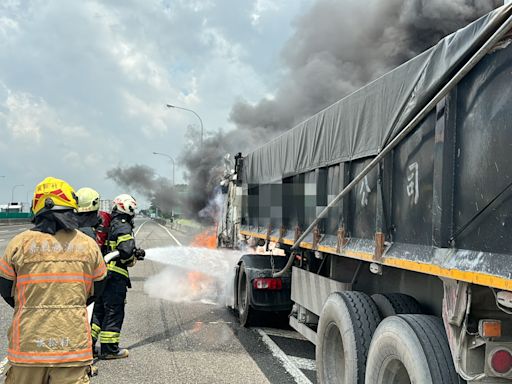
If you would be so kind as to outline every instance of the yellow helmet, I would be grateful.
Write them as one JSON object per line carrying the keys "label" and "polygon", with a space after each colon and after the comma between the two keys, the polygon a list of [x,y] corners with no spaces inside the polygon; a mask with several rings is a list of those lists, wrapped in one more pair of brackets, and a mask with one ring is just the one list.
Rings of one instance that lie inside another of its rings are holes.
{"label": "yellow helmet", "polygon": [[35,215],[37,215],[42,212],[50,210],[69,209],[78,209],[77,198],[72,187],[65,181],[52,177],[48,177],[36,186],[32,202],[32,210]]}
{"label": "yellow helmet", "polygon": [[99,209],[100,196],[98,192],[92,188],[84,187],[77,190],[76,194],[78,198],[78,212],[82,213],[83,212],[87,212],[98,211]]}

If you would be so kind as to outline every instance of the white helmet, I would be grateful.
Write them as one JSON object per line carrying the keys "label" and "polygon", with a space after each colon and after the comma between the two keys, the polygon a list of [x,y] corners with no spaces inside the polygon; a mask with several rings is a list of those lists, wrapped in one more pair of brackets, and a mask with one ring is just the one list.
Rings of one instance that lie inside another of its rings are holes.
{"label": "white helmet", "polygon": [[87,212],[98,211],[99,209],[100,196],[98,192],[91,188],[85,187],[75,191],[78,198],[78,212],[80,213]]}
{"label": "white helmet", "polygon": [[122,194],[118,196],[113,200],[112,212],[117,210],[117,211],[125,213],[131,216],[135,216],[135,210],[137,206],[136,200],[130,195],[126,194]]}

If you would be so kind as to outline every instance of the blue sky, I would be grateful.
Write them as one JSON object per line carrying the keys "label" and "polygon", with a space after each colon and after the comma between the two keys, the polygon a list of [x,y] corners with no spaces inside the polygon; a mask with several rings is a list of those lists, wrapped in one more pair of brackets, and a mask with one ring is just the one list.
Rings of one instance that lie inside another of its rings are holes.
{"label": "blue sky", "polygon": [[[71,2],[64,0],[37,1],[3,0],[0,4],[0,173],[0,204],[10,200],[13,184],[25,184],[15,190],[15,200],[25,200],[37,182],[50,175],[65,179],[75,187],[88,186],[98,189],[106,199],[123,192],[105,176],[106,170],[118,165],[147,164],[162,175],[170,175],[170,165],[165,158],[152,155],[153,151],[164,152],[177,157],[186,140],[185,133],[188,125],[199,125],[194,114],[164,108],[166,102],[195,110],[202,117],[206,131],[227,130],[233,128],[228,116],[233,105],[240,98],[254,103],[264,97],[271,97],[283,75],[281,48],[293,33],[293,22],[311,6],[313,0],[248,0],[98,1]],[[179,166],[176,173],[177,182],[182,181]]]}

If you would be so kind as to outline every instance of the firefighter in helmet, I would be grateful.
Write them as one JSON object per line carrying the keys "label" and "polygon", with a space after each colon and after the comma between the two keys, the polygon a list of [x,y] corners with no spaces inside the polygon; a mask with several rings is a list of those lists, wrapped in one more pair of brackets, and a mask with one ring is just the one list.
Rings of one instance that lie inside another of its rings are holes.
{"label": "firefighter in helmet", "polygon": [[14,307],[14,314],[8,337],[9,344],[7,356],[10,364],[5,382],[19,384],[60,382],[64,384],[89,383],[88,372],[93,358],[86,306],[92,302],[95,295],[101,294],[104,279],[107,274],[106,266],[96,242],[78,230],[78,222],[76,213],[77,201],[73,188],[66,182],[49,176],[36,186],[32,202],[32,210],[34,214],[34,227],[15,236],[8,244],[4,254],[0,259],[0,293],[7,303]]}
{"label": "firefighter in helmet", "polygon": [[96,229],[100,223],[100,220],[98,215],[100,196],[98,192],[91,188],[85,187],[77,190],[76,193],[78,200],[78,207],[79,229],[92,238],[96,240]]}
{"label": "firefighter in helmet", "polygon": [[107,253],[106,241],[111,218],[110,214],[108,212],[100,211],[100,194],[94,189],[88,187],[84,187],[77,190],[76,194],[78,198],[79,229],[86,234],[95,239],[103,254]]}
{"label": "firefighter in helmet", "polygon": [[133,197],[127,194],[121,194],[114,199],[109,230],[107,240],[107,245],[110,252],[119,251],[119,257],[107,263],[108,274],[106,286],[103,295],[96,303],[93,314],[92,323],[92,330],[93,344],[98,338],[101,345],[99,357],[103,359],[116,359],[128,357],[128,349],[119,348],[120,335],[125,313],[125,304],[127,289],[131,287],[128,268],[133,266],[136,261],[144,258],[144,251],[136,248],[133,232],[136,201]]}

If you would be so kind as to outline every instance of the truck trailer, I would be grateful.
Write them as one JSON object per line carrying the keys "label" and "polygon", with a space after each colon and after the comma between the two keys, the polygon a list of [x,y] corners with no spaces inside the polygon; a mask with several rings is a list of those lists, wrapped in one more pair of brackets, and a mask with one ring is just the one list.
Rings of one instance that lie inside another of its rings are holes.
{"label": "truck trailer", "polygon": [[223,182],[226,198],[218,235],[219,246],[233,247],[262,246],[263,254],[245,254],[237,264],[233,283],[234,293],[231,305],[239,311],[241,323],[248,326],[256,314],[288,313],[290,326],[316,345],[317,378],[320,383],[367,384],[414,383],[512,383],[512,7],[509,3],[440,41],[437,45],[325,109],[248,154],[236,156],[234,166]]}

